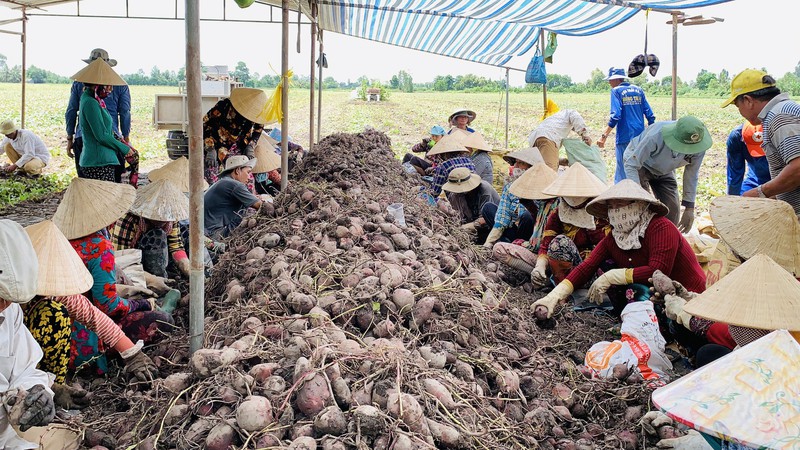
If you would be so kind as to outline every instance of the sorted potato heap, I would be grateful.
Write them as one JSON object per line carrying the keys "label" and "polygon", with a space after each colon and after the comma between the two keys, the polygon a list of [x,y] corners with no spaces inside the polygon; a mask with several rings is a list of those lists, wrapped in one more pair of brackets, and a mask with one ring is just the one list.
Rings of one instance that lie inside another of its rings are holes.
{"label": "sorted potato heap", "polygon": [[[143,415],[139,423],[131,419],[115,432],[124,446],[141,441],[140,448],[260,448],[286,446],[296,449],[536,448],[636,448],[636,436],[628,431],[612,434],[635,421],[643,411],[627,408],[648,396],[643,388],[618,382],[591,382],[582,378],[564,358],[547,357],[563,336],[534,339],[543,332],[533,325],[525,307],[497,282],[497,273],[480,271],[486,257],[476,253],[451,211],[431,207],[417,199],[419,179],[403,173],[391,152],[385,134],[367,131],[359,134],[333,134],[322,141],[297,169],[289,188],[236,230],[209,283],[205,348],[195,353],[185,368],[175,340],[160,347],[162,373],[175,371],[147,393],[133,393],[125,416]],[[388,204],[404,203],[405,227],[386,211]]]}

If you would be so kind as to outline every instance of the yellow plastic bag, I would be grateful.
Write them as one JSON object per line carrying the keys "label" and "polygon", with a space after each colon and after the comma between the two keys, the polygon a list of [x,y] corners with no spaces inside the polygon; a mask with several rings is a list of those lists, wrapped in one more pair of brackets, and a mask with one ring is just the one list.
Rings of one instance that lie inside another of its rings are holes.
{"label": "yellow plastic bag", "polygon": [[[265,109],[262,115],[265,119],[265,125],[266,125],[282,121],[282,92],[284,83],[279,83],[272,95],[265,105]],[[290,85],[291,78],[293,77],[293,70],[288,70],[286,78],[286,82],[287,90]]]}

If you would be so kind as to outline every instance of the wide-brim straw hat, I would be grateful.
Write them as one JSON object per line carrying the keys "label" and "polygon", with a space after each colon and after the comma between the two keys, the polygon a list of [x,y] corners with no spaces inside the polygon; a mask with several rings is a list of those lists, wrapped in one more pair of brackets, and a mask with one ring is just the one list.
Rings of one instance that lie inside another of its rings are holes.
{"label": "wide-brim straw hat", "polygon": [[543,163],[537,163],[527,170],[516,180],[511,185],[509,189],[510,193],[522,199],[537,200],[543,200],[555,198],[553,196],[542,193],[543,189],[552,183],[558,176],[556,172]]}
{"label": "wide-brim straw hat", "polygon": [[94,283],[93,277],[78,254],[64,235],[52,221],[46,220],[24,228],[30,238],[37,256],[39,268],[38,285],[36,294],[42,296],[68,296],[81,294],[90,290]]}
{"label": "wide-brim straw hat", "polygon": [[[189,178],[190,180],[189,167],[189,160],[182,156],[160,167],[149,172],[147,177],[150,182],[162,180],[169,180],[183,192],[190,193]],[[202,182],[204,191],[210,188],[208,184],[203,178]]]}
{"label": "wide-brim straw hat", "polygon": [[511,152],[503,156],[503,158],[508,164],[513,165],[518,160],[528,164],[532,166],[538,163],[544,163],[543,157],[537,147],[529,147],[524,149]]}
{"label": "wide-brim straw hat", "polygon": [[69,240],[76,239],[98,231],[107,227],[126,214],[136,198],[136,189],[131,185],[98,180],[79,178],[74,178],[67,189],[52,220]]}
{"label": "wide-brim straw hat", "polygon": [[444,136],[435,144],[427,154],[427,156],[430,156],[448,153],[459,152],[468,152],[467,148],[462,143],[463,139],[459,137],[455,132]]}
{"label": "wide-brim straw hat", "polygon": [[471,191],[476,188],[481,184],[481,177],[465,167],[459,167],[452,170],[448,176],[448,180],[442,187],[443,190],[453,193],[462,193]]}
{"label": "wide-brim straw hat", "polygon": [[179,188],[170,180],[163,179],[151,183],[138,189],[136,198],[130,209],[130,212],[146,219],[164,222],[172,222],[189,219],[189,200]]}
{"label": "wide-brim straw hat", "polygon": [[542,193],[559,197],[588,197],[592,198],[596,197],[608,189],[608,185],[601,180],[580,163],[576,161],[560,175],[556,179],[555,181],[544,189]]}
{"label": "wide-brim straw hat", "polygon": [[792,331],[800,331],[800,283],[788,272],[766,255],[758,254],[746,261],[685,305],[684,310],[691,315],[731,325],[767,330],[786,329]]}
{"label": "wide-brim straw hat", "polygon": [[71,79],[87,84],[99,85],[122,86],[127,84],[113,69],[109,64],[102,59],[95,59],[82,69],[73,75]]}
{"label": "wide-brim straw hat", "polygon": [[266,117],[268,97],[266,93],[260,89],[240,87],[233,90],[229,97],[232,105],[238,113],[254,123],[264,125],[267,121]]}
{"label": "wide-brim straw hat", "polygon": [[476,117],[476,113],[473,111],[465,109],[458,109],[451,114],[448,119],[448,123],[453,123],[453,119],[457,116],[464,115],[468,117],[468,125],[474,121]]}
{"label": "wide-brim straw hat", "polygon": [[791,205],[783,201],[766,198],[752,198],[736,196],[723,196],[712,200],[710,207],[710,215],[720,237],[737,255],[744,259],[748,259],[759,253],[765,254],[782,267],[796,276],[800,275],[800,224]]}
{"label": "wide-brim straw hat", "polygon": [[251,159],[244,155],[237,155],[233,156],[229,156],[225,163],[224,169],[219,172],[220,176],[241,167],[250,167],[251,169],[255,166],[257,162],[256,158]]}
{"label": "wide-brim straw hat", "polygon": [[649,192],[642,188],[640,184],[626,178],[599,195],[586,206],[587,212],[596,217],[606,218],[608,210],[607,202],[610,200],[624,200],[643,201],[649,203],[649,209],[660,216],[664,216],[669,212],[668,207],[659,201]]}
{"label": "wide-brim straw hat", "polygon": [[277,169],[281,167],[281,157],[275,151],[275,145],[271,143],[275,141],[264,132],[259,139],[255,149],[255,157],[257,162],[253,168],[253,173],[265,173]]}
{"label": "wide-brim straw hat", "polygon": [[475,150],[482,151],[489,153],[492,153],[492,149],[481,133],[477,131],[465,134],[461,133],[457,134],[455,133],[453,134],[462,138],[462,143],[464,146]]}

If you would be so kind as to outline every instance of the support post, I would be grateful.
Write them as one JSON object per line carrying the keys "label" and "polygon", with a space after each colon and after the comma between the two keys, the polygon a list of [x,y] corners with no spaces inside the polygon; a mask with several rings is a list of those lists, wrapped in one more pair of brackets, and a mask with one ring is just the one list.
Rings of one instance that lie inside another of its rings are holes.
{"label": "support post", "polygon": [[282,0],[282,48],[281,79],[282,84],[281,95],[282,118],[281,125],[281,190],[284,192],[288,185],[288,138],[289,134],[288,117],[288,80],[289,60],[288,56],[289,22],[289,0]]}
{"label": "support post", "polygon": [[26,100],[26,42],[27,37],[26,28],[27,20],[26,9],[23,5],[22,10],[22,23],[21,46],[22,50],[21,87],[21,111],[20,128],[25,128]]}
{"label": "support post", "polygon": [[[322,59],[321,59],[318,70],[319,75],[318,78],[319,82],[318,87],[318,95],[317,100],[318,104],[317,109],[317,137],[316,142],[319,143],[321,136],[321,127],[322,105],[322,87],[323,89],[322,76],[323,70]],[[323,35],[323,31],[320,27],[319,32],[319,52],[320,58],[324,56]]]}
{"label": "support post", "polygon": [[505,111],[505,149],[508,149],[509,125],[509,68],[506,68],[505,72],[506,72],[506,88]]}
{"label": "support post", "polygon": [[672,60],[672,84],[671,111],[671,120],[677,120],[677,72],[678,28],[679,24],[678,21],[679,13],[673,13],[672,16]]}
{"label": "support post", "polygon": [[[539,40],[541,54],[544,55],[545,45],[545,38],[544,29],[540,29],[540,33]],[[542,84],[543,94],[543,111],[547,112],[547,90],[546,83]]]}
{"label": "support post", "polygon": [[199,21],[199,0],[186,0],[185,32],[186,36],[186,82],[189,124],[188,129],[190,205],[190,276],[189,343],[191,354],[204,347],[204,302],[205,284],[203,231],[204,227],[204,200],[203,193],[204,171],[204,151],[202,131],[201,75]]}
{"label": "support post", "polygon": [[[315,68],[317,21],[317,5],[314,1],[311,5],[311,27],[310,64],[310,84],[309,95],[310,99],[309,108],[309,151],[313,147],[315,134]],[[317,81],[321,84],[321,80]]]}

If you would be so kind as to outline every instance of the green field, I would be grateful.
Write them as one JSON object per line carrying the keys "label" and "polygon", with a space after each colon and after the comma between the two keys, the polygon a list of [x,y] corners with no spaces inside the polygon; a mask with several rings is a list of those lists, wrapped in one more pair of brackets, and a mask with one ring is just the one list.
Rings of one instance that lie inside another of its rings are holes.
{"label": "green field", "polygon": [[[472,126],[485,134],[488,141],[499,149],[505,148],[505,97],[500,93],[419,92],[415,93],[392,92],[389,101],[372,104],[350,99],[349,91],[324,91],[323,95],[322,136],[337,132],[358,132],[369,126],[386,133],[392,139],[394,152],[400,157],[435,124],[445,125],[446,119],[454,109],[466,107],[476,111],[478,117]],[[30,185],[0,181],[0,209],[25,199],[38,197],[63,186],[74,174],[74,168],[65,151],[66,138],[64,114],[70,91],[70,85],[28,85],[27,89],[26,127],[42,137],[54,156],[46,178]],[[703,120],[713,135],[714,144],[704,160],[697,206],[702,210],[714,196],[725,194],[725,141],[730,130],[742,120],[735,108],[720,109],[721,98],[691,98],[678,98],[678,116],[692,114]],[[156,130],[152,124],[155,93],[177,93],[177,87],[159,86],[131,86],[133,108],[131,142],[142,153],[142,169],[146,171],[167,161],[164,143],[166,131]],[[542,95],[534,93],[512,93],[509,98],[509,149],[527,147],[527,136],[542,114]],[[608,113],[608,94],[552,94],[552,98],[563,108],[576,109],[584,116],[595,140],[604,129]],[[290,91],[289,130],[293,139],[305,147],[309,141],[309,91],[296,89]],[[17,84],[0,84],[0,121],[9,118],[19,121],[21,86]],[[651,97],[650,101],[658,120],[668,120],[670,116],[670,97]],[[604,155],[610,167],[613,157],[613,135],[609,140]]]}

